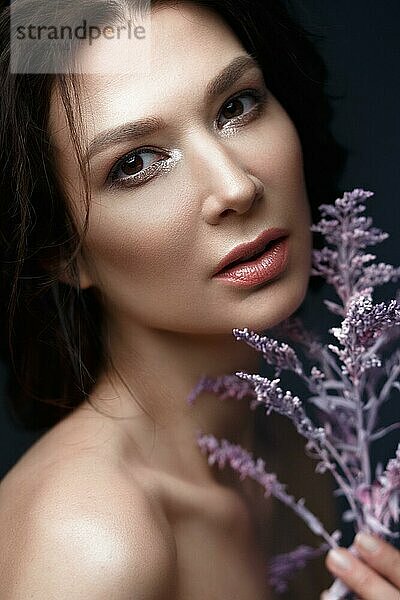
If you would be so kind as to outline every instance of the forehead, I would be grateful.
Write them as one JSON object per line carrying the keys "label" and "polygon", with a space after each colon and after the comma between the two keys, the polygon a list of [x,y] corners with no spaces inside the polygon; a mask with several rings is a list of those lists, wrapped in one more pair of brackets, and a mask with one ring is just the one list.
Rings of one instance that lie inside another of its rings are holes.
{"label": "forehead", "polygon": [[[139,44],[133,44],[124,36],[117,40],[99,38],[79,56],[85,73],[81,78],[83,84],[80,94],[80,111],[91,136],[104,128],[106,123],[109,128],[126,120],[151,114],[163,114],[163,108],[173,101],[175,108],[177,102],[181,102],[183,109],[187,104],[188,95],[199,100],[209,80],[236,56],[244,51],[239,41],[221,17],[210,10],[188,3],[179,3],[174,6],[163,6],[151,11],[150,40],[141,54]],[[54,92],[50,108],[50,128],[53,134],[64,129],[66,121],[59,96]],[[118,61],[122,72],[95,74],[96,64],[103,64],[107,61],[112,63]]]}

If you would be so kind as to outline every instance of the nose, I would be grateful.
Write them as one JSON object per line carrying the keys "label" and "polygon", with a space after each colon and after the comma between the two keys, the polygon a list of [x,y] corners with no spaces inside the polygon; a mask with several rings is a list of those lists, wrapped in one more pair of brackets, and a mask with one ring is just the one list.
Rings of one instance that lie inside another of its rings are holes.
{"label": "nose", "polygon": [[205,194],[202,209],[203,218],[210,224],[217,224],[228,215],[234,213],[241,215],[249,211],[258,200],[264,196],[265,186],[257,177],[246,170],[232,150],[216,140],[209,141],[203,145],[203,152],[197,155],[197,167],[200,171],[200,176],[203,182],[201,186]]}

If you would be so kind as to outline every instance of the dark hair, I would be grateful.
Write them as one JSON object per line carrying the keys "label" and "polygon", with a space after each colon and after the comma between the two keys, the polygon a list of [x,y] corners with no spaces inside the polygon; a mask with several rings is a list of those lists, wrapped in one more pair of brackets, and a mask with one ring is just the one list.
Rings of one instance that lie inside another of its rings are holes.
{"label": "dark hair", "polygon": [[[78,97],[73,75],[58,73],[10,73],[10,8],[4,8],[0,17],[0,165],[1,227],[0,231],[1,281],[0,322],[0,355],[9,367],[7,391],[14,417],[27,427],[35,429],[52,426],[88,396],[107,359],[102,337],[103,326],[101,302],[93,289],[80,290],[76,260],[84,238],[78,234],[66,201],[62,183],[58,177],[48,133],[48,118],[51,92],[57,82],[66,112],[85,186],[86,210],[85,232],[87,228],[90,192],[79,144],[80,121],[74,115],[73,106]],[[337,177],[344,165],[345,152],[334,140],[329,130],[332,112],[324,91],[327,75],[323,62],[305,31],[294,22],[283,5],[276,0],[185,0],[216,11],[232,29],[246,50],[256,58],[262,68],[267,86],[286,111],[297,129],[303,149],[305,178],[313,216],[319,203],[332,201],[338,194]],[[79,4],[80,15],[90,13],[100,19],[119,20],[133,2],[129,0],[81,0]],[[53,10],[69,24],[76,15],[76,0],[46,2],[46,13]],[[40,0],[14,0],[13,10],[22,13],[40,7]],[[59,280],[62,268],[66,268],[73,284],[69,285]],[[152,0],[152,6],[173,4],[167,0]]]}

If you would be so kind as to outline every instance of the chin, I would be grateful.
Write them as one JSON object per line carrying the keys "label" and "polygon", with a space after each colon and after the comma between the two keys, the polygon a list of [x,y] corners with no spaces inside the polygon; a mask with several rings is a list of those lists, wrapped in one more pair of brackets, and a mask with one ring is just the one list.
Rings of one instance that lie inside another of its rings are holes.
{"label": "chin", "polygon": [[255,291],[250,295],[246,304],[246,315],[241,314],[240,318],[236,322],[232,327],[242,328],[246,327],[255,331],[261,331],[269,329],[276,326],[283,321],[288,318],[300,307],[304,300],[308,289],[309,275],[309,271],[296,278],[285,278],[274,282]]}

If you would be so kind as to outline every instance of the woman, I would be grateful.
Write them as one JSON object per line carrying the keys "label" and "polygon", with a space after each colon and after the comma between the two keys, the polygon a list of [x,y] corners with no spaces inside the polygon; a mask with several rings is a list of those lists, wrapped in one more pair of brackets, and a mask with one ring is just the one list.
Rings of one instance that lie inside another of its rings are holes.
{"label": "woman", "polygon": [[[82,71],[82,76],[29,74],[29,54],[23,75],[8,75],[7,48],[2,53],[2,196],[8,201],[3,238],[7,320],[3,344],[15,369],[9,390],[22,417],[53,425],[6,476],[0,489],[2,556],[1,598],[147,598],[189,599],[233,597],[239,599],[266,598],[264,565],[241,486],[233,475],[210,468],[195,443],[198,428],[251,448],[253,425],[247,405],[221,403],[205,395],[190,409],[184,401],[202,373],[212,375],[257,368],[256,353],[233,340],[232,327],[268,329],[295,311],[306,295],[310,266],[310,196],[321,182],[314,175],[324,160],[311,152],[325,143],[308,132],[304,106],[317,92],[294,99],[294,92],[308,89],[289,51],[303,48],[295,30],[285,32],[286,13],[274,2],[268,10],[259,2],[209,2],[152,2],[151,15],[140,16],[144,31],[151,31],[149,48],[122,36],[111,43],[107,35],[70,48]],[[95,16],[108,29],[129,22],[133,2],[80,4],[79,15]],[[373,589],[398,594],[398,585],[384,563],[370,571]],[[62,23],[74,20],[74,2],[55,5]],[[245,261],[263,252],[258,269],[232,268],[232,261]],[[23,345],[32,337],[40,352],[28,356]],[[36,400],[53,401],[55,410],[41,410]],[[290,45],[279,64],[272,65],[286,41]],[[13,6],[29,12],[32,3],[19,0]],[[386,560],[399,559],[388,545],[384,546]],[[365,567],[357,560],[355,572],[363,574]]]}

